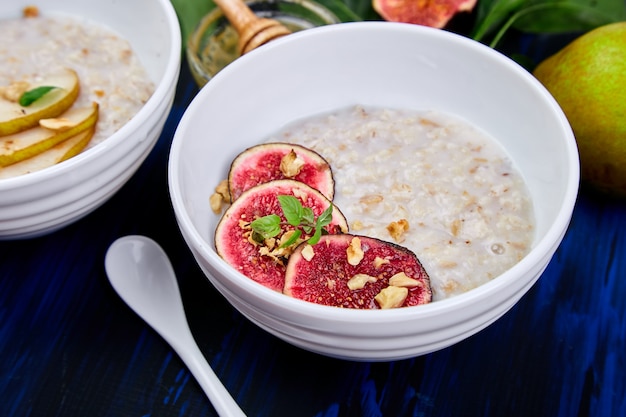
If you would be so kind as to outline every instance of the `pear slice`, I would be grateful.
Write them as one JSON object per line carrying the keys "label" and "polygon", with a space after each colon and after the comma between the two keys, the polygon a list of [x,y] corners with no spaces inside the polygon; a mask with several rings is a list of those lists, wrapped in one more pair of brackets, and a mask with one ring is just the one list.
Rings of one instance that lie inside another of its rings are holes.
{"label": "pear slice", "polygon": [[25,160],[0,169],[0,179],[14,177],[41,170],[66,160],[78,154],[85,148],[92,138],[95,131],[95,126],[93,126],[60,143],[48,150]]}
{"label": "pear slice", "polygon": [[57,87],[29,105],[25,107],[20,105],[19,102],[13,101],[0,97],[0,136],[10,135],[27,129],[37,125],[40,119],[52,118],[61,114],[70,108],[77,98],[80,90],[79,79],[77,73],[73,70],[69,69],[65,69],[57,74],[50,75],[39,81],[31,83],[28,88],[29,90],[43,86],[48,86]]}
{"label": "pear slice", "polygon": [[94,102],[90,107],[72,108],[61,115],[59,120],[63,119],[65,126],[56,130],[49,129],[39,126],[14,134],[0,137],[0,167],[5,167],[32,157],[47,150],[69,138],[95,125],[98,119],[98,104]]}

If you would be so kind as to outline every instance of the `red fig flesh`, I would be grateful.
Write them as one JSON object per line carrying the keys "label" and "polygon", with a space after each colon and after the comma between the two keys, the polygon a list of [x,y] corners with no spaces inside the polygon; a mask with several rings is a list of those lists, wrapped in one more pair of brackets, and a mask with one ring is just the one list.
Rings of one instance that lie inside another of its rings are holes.
{"label": "red fig flesh", "polygon": [[460,12],[468,12],[473,10],[477,0],[373,0],[372,4],[377,13],[387,21],[410,23],[437,28],[443,28],[450,20],[455,15]]}
{"label": "red fig flesh", "polygon": [[392,243],[369,237],[343,234],[323,236],[317,245],[300,244],[289,259],[286,272],[284,294],[314,303],[340,307],[362,309],[373,309],[412,306],[428,303],[432,300],[432,292],[428,275],[414,253],[407,249]]}
{"label": "red fig flesh", "polygon": [[[301,182],[293,180],[274,180],[253,187],[243,192],[225,212],[216,229],[215,238],[216,251],[223,259],[243,274],[267,287],[277,291],[282,291],[285,283],[285,273],[287,260],[296,245],[311,236],[304,233],[299,241],[292,246],[281,248],[281,242],[285,241],[293,227],[286,224],[286,220],[277,196],[293,196],[300,200],[303,207],[310,207],[316,217],[323,213],[333,203],[317,190]],[[253,220],[272,214],[278,215],[285,224],[281,225],[281,234],[275,238],[265,240],[260,242],[254,238],[250,224]],[[331,223],[323,228],[328,234],[348,232],[348,226],[345,218],[338,208],[333,207]]]}
{"label": "red fig flesh", "polygon": [[334,182],[330,165],[323,157],[314,151],[300,145],[285,143],[265,143],[246,149],[233,160],[228,177],[229,187],[232,201],[236,200],[244,191],[256,185],[273,180],[290,179],[302,182],[318,190],[331,201],[333,199],[334,191]]}

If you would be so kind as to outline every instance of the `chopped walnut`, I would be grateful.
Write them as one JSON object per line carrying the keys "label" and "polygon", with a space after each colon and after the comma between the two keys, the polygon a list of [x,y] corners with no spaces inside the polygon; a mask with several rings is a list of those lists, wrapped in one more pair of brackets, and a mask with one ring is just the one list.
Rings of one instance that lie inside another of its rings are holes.
{"label": "chopped walnut", "polygon": [[308,244],[302,249],[301,253],[303,258],[307,261],[311,261],[311,260],[315,254],[314,251],[313,247],[309,244]]}
{"label": "chopped walnut", "polygon": [[367,283],[373,283],[377,281],[377,278],[366,274],[356,274],[346,282],[350,290],[356,290],[363,289]]}
{"label": "chopped walnut", "polygon": [[397,308],[403,305],[408,295],[408,289],[402,287],[390,286],[381,290],[374,298],[379,305],[381,309]]}
{"label": "chopped walnut", "polygon": [[223,197],[224,201],[230,202],[231,198],[229,189],[228,180],[224,179],[216,186],[215,191],[215,192],[219,194]]}
{"label": "chopped walnut", "polygon": [[280,167],[280,171],[288,178],[292,178],[299,174],[303,166],[305,165],[305,161],[297,155],[293,149],[281,159]]}
{"label": "chopped walnut", "polygon": [[28,91],[29,87],[29,83],[25,81],[15,81],[6,86],[0,87],[0,96],[6,100],[12,102],[18,102],[20,98],[24,92]]}
{"label": "chopped walnut", "polygon": [[30,5],[23,8],[23,12],[22,13],[24,18],[31,18],[38,17],[39,15],[39,11],[38,7],[33,5]]}
{"label": "chopped walnut", "polygon": [[390,260],[386,258],[381,258],[377,256],[374,260],[374,265],[377,269],[381,267],[382,265],[391,263],[390,262]]}
{"label": "chopped walnut", "polygon": [[349,264],[355,266],[359,264],[363,258],[364,253],[361,247],[361,240],[357,237],[353,237],[346,251],[347,256],[347,260]]}
{"label": "chopped walnut", "polygon": [[398,287],[411,288],[416,287],[421,285],[420,281],[415,279],[407,276],[403,271],[392,276],[389,280],[389,285],[392,286]]}
{"label": "chopped walnut", "polygon": [[44,128],[58,132],[62,132],[68,130],[73,127],[76,126],[76,122],[75,122],[63,117],[56,118],[52,118],[44,119],[39,120],[39,125]]}
{"label": "chopped walnut", "polygon": [[211,195],[209,200],[212,211],[217,214],[221,213],[222,207],[224,203],[228,204],[231,200],[228,184],[228,180],[222,180],[215,188],[215,193]]}
{"label": "chopped walnut", "polygon": [[400,220],[392,222],[387,226],[387,229],[393,239],[397,242],[402,242],[404,239],[404,235],[409,229],[409,222],[405,219],[400,219]]}
{"label": "chopped walnut", "polygon": [[221,212],[222,206],[223,201],[222,196],[217,193],[215,193],[210,196],[209,200],[210,206],[212,210],[215,214],[219,214]]}

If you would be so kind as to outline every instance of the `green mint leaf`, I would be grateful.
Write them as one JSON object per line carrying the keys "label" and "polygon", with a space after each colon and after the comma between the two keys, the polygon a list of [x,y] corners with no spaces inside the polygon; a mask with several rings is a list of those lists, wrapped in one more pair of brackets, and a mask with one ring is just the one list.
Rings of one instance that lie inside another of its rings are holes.
{"label": "green mint leaf", "polygon": [[297,240],[301,237],[302,233],[301,230],[295,229],[294,231],[289,238],[289,239],[280,245],[281,248],[290,246],[291,245],[297,242]]}
{"label": "green mint leaf", "polygon": [[307,225],[314,225],[315,221],[315,216],[313,210],[309,207],[305,207],[303,208],[302,217],[302,223],[303,223]]}
{"label": "green mint leaf", "polygon": [[333,206],[331,203],[326,210],[318,217],[316,225],[316,229],[319,225],[320,228],[326,226],[331,223],[332,220],[332,216]]}
{"label": "green mint leaf", "polygon": [[19,99],[19,104],[24,107],[27,107],[39,99],[52,90],[58,88],[53,86],[41,86],[27,91],[23,93]]}
{"label": "green mint leaf", "polygon": [[255,219],[250,225],[253,231],[265,239],[277,236],[280,232],[280,218],[277,214],[272,214],[266,216]]}
{"label": "green mint leaf", "polygon": [[288,223],[293,226],[297,226],[301,224],[303,213],[303,209],[302,205],[298,199],[292,196],[285,195],[281,195],[277,197],[277,198],[281,206],[284,215]]}
{"label": "green mint leaf", "polygon": [[317,223],[315,228],[315,232],[313,236],[306,241],[311,245],[314,245],[318,243],[320,239],[322,234],[323,226],[320,225],[320,223]]}

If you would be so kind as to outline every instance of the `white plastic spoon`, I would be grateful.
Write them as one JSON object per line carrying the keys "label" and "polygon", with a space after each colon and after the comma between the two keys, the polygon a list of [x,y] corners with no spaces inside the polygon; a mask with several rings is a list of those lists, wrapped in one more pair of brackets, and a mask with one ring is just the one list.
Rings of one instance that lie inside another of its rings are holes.
{"label": "white plastic spoon", "polygon": [[246,416],[233,399],[209,365],[195,342],[187,322],[175,275],[171,264],[166,254],[156,242],[144,236],[127,236],[118,239],[110,246],[105,257],[105,270],[114,289],[125,302],[170,344],[190,370],[206,394],[220,416],[227,417]]}

